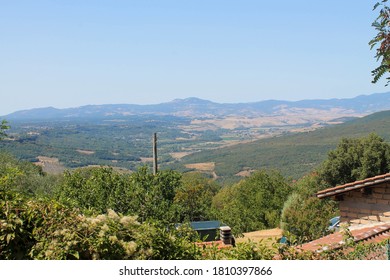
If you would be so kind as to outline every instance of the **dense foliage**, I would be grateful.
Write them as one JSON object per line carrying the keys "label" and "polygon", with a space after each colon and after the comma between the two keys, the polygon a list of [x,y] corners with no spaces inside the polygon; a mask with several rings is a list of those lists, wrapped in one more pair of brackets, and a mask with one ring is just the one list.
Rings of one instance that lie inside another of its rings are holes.
{"label": "dense foliage", "polygon": [[174,200],[177,213],[178,220],[183,221],[201,221],[213,219],[214,217],[211,207],[213,198],[221,189],[220,185],[213,180],[204,176],[199,173],[190,173],[192,172],[183,174],[182,185],[181,187],[177,189]]}
{"label": "dense foliage", "polygon": [[384,141],[384,139],[375,134],[371,134],[366,137],[358,138],[343,138],[338,145],[337,148],[329,152],[328,157],[320,169],[320,177],[327,185],[334,186],[338,184],[343,184],[371,177],[389,172],[390,168],[390,145]]}
{"label": "dense foliage", "polygon": [[92,168],[82,168],[65,172],[62,182],[57,189],[56,195],[58,200],[68,205],[101,214],[110,209],[125,214],[136,215],[139,221],[155,220],[166,224],[198,220],[206,220],[211,217],[210,210],[212,197],[216,194],[220,187],[214,182],[197,173],[189,173],[182,176],[179,172],[168,170],[160,171],[154,176],[146,166],[141,168],[136,172],[129,174],[119,172],[107,167],[96,167]]}
{"label": "dense foliage", "polygon": [[291,191],[289,185],[280,173],[276,171],[258,171],[249,177],[230,187],[226,187],[214,197],[213,205],[215,209],[217,218],[230,225],[236,233],[240,233],[275,227],[279,226],[282,207],[290,192]]}
{"label": "dense foliage", "polygon": [[128,259],[195,259],[199,257],[198,249],[193,243],[193,233],[174,230],[170,231],[157,225],[146,223],[140,224],[135,217],[122,215],[110,210],[105,214],[94,216],[87,216],[78,209],[65,206],[55,201],[43,201],[31,199],[23,199],[11,193],[2,193],[2,199],[0,205],[0,259],[51,259],[58,260],[81,259],[111,259],[115,260]]}
{"label": "dense foliage", "polygon": [[93,168],[84,168],[78,169],[72,172],[69,171],[65,172],[62,182],[58,189],[57,194],[59,200],[71,206],[93,211],[100,214],[104,213],[108,209],[112,209],[121,213],[129,214],[138,216],[139,221],[145,221],[150,219],[173,222],[174,219],[171,207],[173,203],[175,195],[175,190],[181,185],[180,174],[172,171],[165,171],[159,172],[156,177],[145,167],[134,173],[130,174],[124,174],[107,167],[95,167]]}
{"label": "dense foliage", "polygon": [[320,190],[320,179],[315,173],[302,178],[294,184],[292,193],[287,200],[284,205],[281,218],[281,227],[289,237],[290,240],[298,243],[302,243],[316,239],[328,233],[327,229],[329,225],[329,220],[333,217],[337,215],[338,211],[336,203],[331,200],[320,200],[313,195]]}

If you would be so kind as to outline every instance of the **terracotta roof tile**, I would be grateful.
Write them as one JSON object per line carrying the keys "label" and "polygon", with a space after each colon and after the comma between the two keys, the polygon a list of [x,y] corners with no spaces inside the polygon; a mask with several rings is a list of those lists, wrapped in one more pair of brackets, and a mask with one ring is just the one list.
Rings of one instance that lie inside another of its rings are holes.
{"label": "terracotta roof tile", "polygon": [[371,187],[380,184],[384,182],[390,182],[390,173],[386,173],[388,174],[385,174],[350,183],[330,188],[317,192],[316,196],[319,198],[323,198],[333,196],[354,190],[359,189],[366,187]]}
{"label": "terracotta roof tile", "polygon": [[224,244],[222,241],[218,240],[219,241],[203,242],[199,242],[195,243],[197,246],[202,247],[211,247],[215,246],[219,249],[231,248],[232,246],[233,245]]}
{"label": "terracotta roof tile", "polygon": [[[355,242],[379,243],[390,238],[390,224],[388,223],[363,228],[351,229],[350,230]],[[325,236],[321,238],[299,246],[300,249],[307,251],[319,251],[331,249],[336,249],[340,247],[344,244],[342,232],[338,232]]]}

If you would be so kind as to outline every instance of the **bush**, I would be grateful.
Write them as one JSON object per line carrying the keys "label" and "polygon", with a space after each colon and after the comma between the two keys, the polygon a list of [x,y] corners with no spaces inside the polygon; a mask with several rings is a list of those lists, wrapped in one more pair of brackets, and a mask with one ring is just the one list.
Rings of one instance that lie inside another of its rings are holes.
{"label": "bush", "polygon": [[9,192],[6,195],[3,191],[0,206],[0,259],[28,259],[51,260],[123,260],[146,259],[196,259],[200,257],[198,249],[193,242],[192,232],[178,231],[174,229],[168,230],[164,227],[148,223],[140,224],[135,217],[122,215],[110,210],[105,214],[94,216],[86,216],[79,209],[66,206],[54,201],[48,201],[20,198],[17,194]]}
{"label": "bush", "polygon": [[303,178],[297,182],[293,187],[294,190],[284,205],[281,217],[281,228],[285,231],[285,235],[288,235],[298,243],[306,242],[320,237],[327,233],[327,229],[329,225],[329,219],[335,216],[338,212],[336,203],[334,201],[326,200],[321,200],[314,196],[320,187],[318,175],[313,174]]}

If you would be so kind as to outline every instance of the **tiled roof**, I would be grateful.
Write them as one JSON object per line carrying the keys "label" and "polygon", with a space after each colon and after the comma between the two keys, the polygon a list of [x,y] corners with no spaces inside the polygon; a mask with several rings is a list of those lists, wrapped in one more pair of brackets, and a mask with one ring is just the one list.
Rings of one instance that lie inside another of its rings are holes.
{"label": "tiled roof", "polygon": [[[350,231],[353,237],[355,242],[378,243],[382,241],[390,238],[390,224],[386,223],[368,227],[352,229]],[[325,236],[321,238],[299,246],[300,249],[307,251],[320,251],[340,248],[344,244],[342,232],[338,232]]]}
{"label": "tiled roof", "polygon": [[360,189],[367,187],[372,187],[379,184],[386,182],[390,182],[390,173],[389,173],[381,175],[359,181],[357,181],[350,183],[323,190],[319,192],[315,195],[319,198],[323,198],[337,195],[345,193],[353,190]]}

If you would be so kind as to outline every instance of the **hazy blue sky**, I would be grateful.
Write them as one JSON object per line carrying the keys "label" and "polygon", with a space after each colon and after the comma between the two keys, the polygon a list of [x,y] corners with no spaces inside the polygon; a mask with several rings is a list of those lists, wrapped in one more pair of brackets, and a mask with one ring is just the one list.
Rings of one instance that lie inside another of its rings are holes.
{"label": "hazy blue sky", "polygon": [[372,8],[376,1],[358,0],[294,0],[265,1],[260,0],[31,0],[0,0],[0,116],[21,109],[50,106],[61,108],[92,104],[118,103],[153,104],[193,96],[223,103],[259,101],[269,99],[293,100],[327,98],[346,98],[377,92],[385,92],[384,81],[377,85],[371,84],[371,71],[377,64],[367,42],[376,34],[371,25],[377,14]]}

